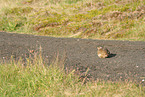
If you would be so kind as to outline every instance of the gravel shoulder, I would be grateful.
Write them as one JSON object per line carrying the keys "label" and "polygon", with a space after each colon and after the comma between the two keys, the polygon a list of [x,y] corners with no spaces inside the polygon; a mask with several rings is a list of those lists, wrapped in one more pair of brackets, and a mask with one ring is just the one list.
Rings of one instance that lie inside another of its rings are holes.
{"label": "gravel shoulder", "polygon": [[[71,68],[79,70],[83,75],[89,67],[88,75],[89,73],[88,77],[90,77],[94,79],[99,79],[116,81],[121,80],[131,80],[136,81],[136,82],[145,84],[145,72],[145,42],[141,41],[128,41],[106,40],[97,40],[87,39],[65,38],[58,38],[43,36],[38,36],[22,34],[8,33],[4,32],[0,32],[0,57],[1,61],[5,60],[9,60],[12,55],[13,55],[15,59],[22,57],[24,58],[29,56],[30,52],[29,50],[39,51],[41,45],[42,49],[43,58],[46,59],[46,63],[52,61],[58,54],[59,58],[66,60],[64,62],[66,68]],[[97,46],[100,46],[98,45],[103,45],[109,49],[112,54],[110,58],[100,59],[97,55]]]}

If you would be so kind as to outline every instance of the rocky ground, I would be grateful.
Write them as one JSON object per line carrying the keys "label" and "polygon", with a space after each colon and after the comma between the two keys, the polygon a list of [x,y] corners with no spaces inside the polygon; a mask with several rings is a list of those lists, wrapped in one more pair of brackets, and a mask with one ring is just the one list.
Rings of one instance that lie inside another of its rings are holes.
{"label": "rocky ground", "polygon": [[[43,36],[37,36],[21,34],[9,33],[4,32],[0,32],[0,57],[1,61],[8,60],[9,60],[12,55],[16,60],[20,57],[24,58],[24,59],[29,56],[31,52],[36,52],[40,50],[41,45],[43,58],[46,60],[46,63],[52,61],[58,55],[63,61],[64,59],[65,68],[78,70],[82,76],[83,76],[88,69],[88,78],[107,80],[117,81],[122,80],[127,80],[136,81],[136,82],[145,84],[145,42],[141,41],[128,41],[106,40],[98,40],[86,39],[64,38],[58,38]],[[101,59],[97,56],[97,46],[99,46],[102,45],[108,48],[112,54],[109,58]]]}

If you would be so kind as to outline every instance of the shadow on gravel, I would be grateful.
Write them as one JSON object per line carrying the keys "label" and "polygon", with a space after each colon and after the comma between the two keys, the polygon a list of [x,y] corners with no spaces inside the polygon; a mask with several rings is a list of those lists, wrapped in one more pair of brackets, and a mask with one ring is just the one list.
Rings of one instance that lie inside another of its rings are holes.
{"label": "shadow on gravel", "polygon": [[115,57],[117,55],[115,54],[111,54],[107,57],[110,58]]}

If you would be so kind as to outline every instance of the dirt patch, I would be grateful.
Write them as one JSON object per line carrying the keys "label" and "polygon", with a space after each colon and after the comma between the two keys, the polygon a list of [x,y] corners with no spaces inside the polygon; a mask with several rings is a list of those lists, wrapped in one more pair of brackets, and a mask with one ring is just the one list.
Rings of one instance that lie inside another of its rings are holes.
{"label": "dirt patch", "polygon": [[[8,59],[13,55],[16,59],[20,57],[20,56],[24,58],[29,56],[31,50],[32,51],[39,51],[41,44],[43,57],[50,62],[58,53],[60,58],[65,58],[65,67],[69,68],[73,68],[78,70],[83,74],[89,67],[89,69],[88,73],[90,78],[96,79],[111,80],[115,81],[122,80],[130,80],[137,81],[137,82],[145,84],[144,79],[145,81],[145,42],[139,41],[127,41],[105,40],[98,40],[86,39],[64,38],[58,38],[43,36],[35,36],[31,35],[19,34],[0,32],[0,59],[10,60]],[[97,55],[97,46],[101,46],[99,45],[103,45],[109,49],[112,54],[109,58],[104,59],[100,59]]]}

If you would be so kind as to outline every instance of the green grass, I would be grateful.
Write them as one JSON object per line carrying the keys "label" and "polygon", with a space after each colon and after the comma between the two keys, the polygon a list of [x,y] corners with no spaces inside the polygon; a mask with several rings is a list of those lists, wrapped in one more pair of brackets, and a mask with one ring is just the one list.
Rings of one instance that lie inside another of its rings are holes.
{"label": "green grass", "polygon": [[[143,0],[132,0],[134,1],[126,0],[73,0],[1,0],[0,9],[0,31],[4,31],[11,32],[31,34],[40,35],[44,35],[58,37],[69,37],[82,38],[105,39],[130,40],[135,40],[144,41],[145,39],[145,28],[144,30],[145,22],[144,12],[145,10],[145,1]],[[79,29],[86,29],[80,31]]]}
{"label": "green grass", "polygon": [[64,66],[62,61],[57,58],[56,59],[55,61],[48,65],[43,62],[43,58],[39,55],[35,54],[34,57],[27,58],[26,62],[24,67],[24,62],[20,58],[19,61],[14,61],[12,58],[10,62],[2,63],[0,65],[0,96],[3,97],[23,97],[21,96],[30,97],[38,97],[36,96],[43,97],[93,97],[144,97],[145,95],[145,87],[136,84],[131,82],[120,82],[100,81],[94,81],[90,80],[86,83],[84,85],[85,77],[82,81],[77,74],[76,76],[75,72],[75,70],[70,71],[66,70],[64,70]]}

